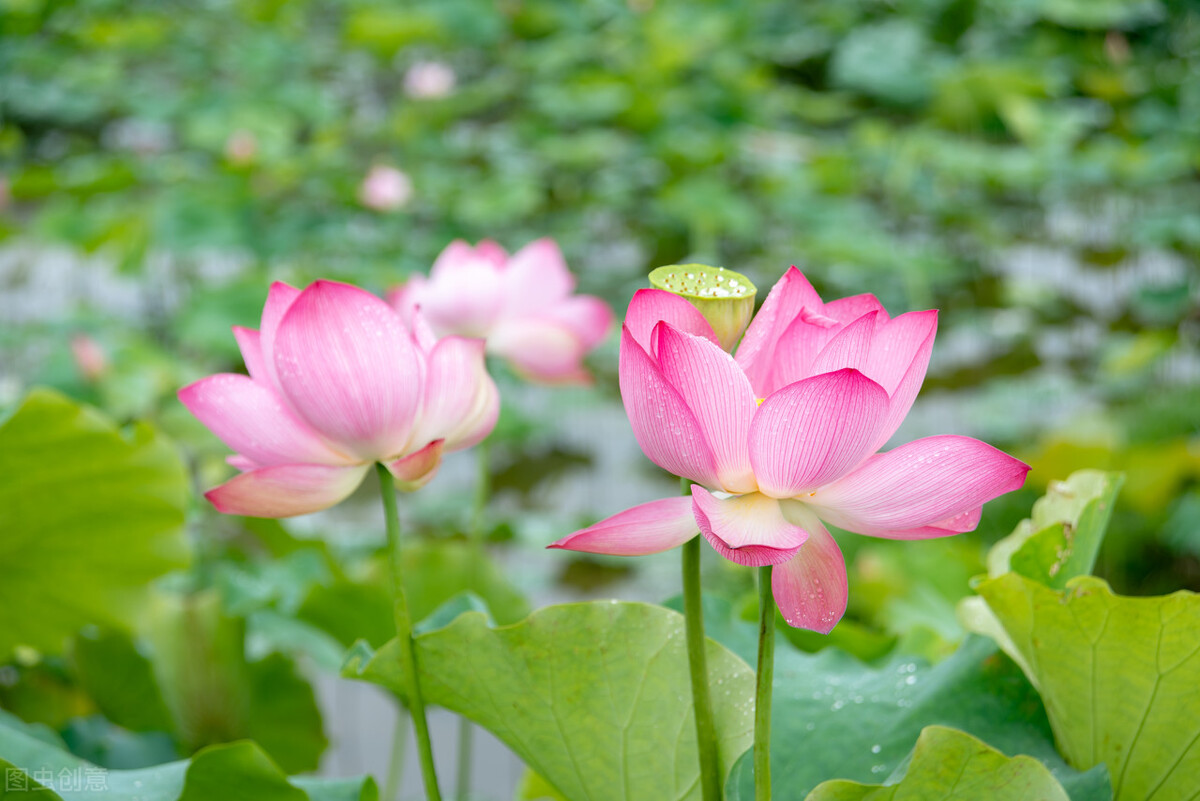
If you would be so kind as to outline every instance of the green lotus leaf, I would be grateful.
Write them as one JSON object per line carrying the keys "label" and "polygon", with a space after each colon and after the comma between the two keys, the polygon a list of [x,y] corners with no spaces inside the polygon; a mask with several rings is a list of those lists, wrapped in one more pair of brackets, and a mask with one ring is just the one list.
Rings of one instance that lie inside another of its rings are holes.
{"label": "green lotus leaf", "polygon": [[1042,763],[1029,756],[1008,757],[968,734],[947,727],[931,726],[922,731],[903,779],[899,783],[886,785],[868,785],[842,780],[824,782],[808,795],[807,801],[1068,801],[1067,794]]}
{"label": "green lotus leaf", "polygon": [[105,770],[27,733],[23,727],[0,718],[0,769],[11,767],[19,770],[32,780],[41,779],[39,795],[32,794],[40,785],[29,784],[30,789],[0,796],[4,801],[22,801],[29,798],[43,801],[379,801],[375,782],[369,777],[353,779],[291,779],[253,742],[247,741],[211,746],[201,750],[190,759],[134,770]]}
{"label": "green lotus leaf", "polygon": [[[482,613],[463,613],[448,626],[416,637],[424,700],[468,717],[500,738],[553,788],[571,801],[607,801],[649,799],[692,801],[700,798],[699,775],[682,615],[658,606],[614,601],[559,605],[542,608],[517,624],[491,629]],[[752,741],[753,673],[740,658],[710,640],[707,655],[723,774]],[[400,694],[404,687],[402,662],[394,640],[375,653],[362,643],[348,661],[344,675],[374,682]]]}
{"label": "green lotus leaf", "polygon": [[127,435],[101,414],[49,390],[34,390],[0,429],[0,662],[7,658],[16,646],[25,645],[47,652],[59,652],[71,635],[90,622],[126,628],[144,600],[148,584],[155,578],[186,563],[187,553],[182,531],[189,487],[184,466],[173,446],[146,425],[136,424]]}
{"label": "green lotus leaf", "polygon": [[1023,576],[1011,573],[982,583],[978,589],[1003,632],[1000,644],[1024,670],[1043,698],[1059,749],[1070,764],[1083,770],[1102,763],[1108,765],[1117,801],[1136,801],[1192,798],[1200,782],[1200,645],[1200,596],[1182,591],[1167,596],[1143,598],[1116,596],[1103,580],[1086,576],[1073,579],[1064,590],[1055,590]]}

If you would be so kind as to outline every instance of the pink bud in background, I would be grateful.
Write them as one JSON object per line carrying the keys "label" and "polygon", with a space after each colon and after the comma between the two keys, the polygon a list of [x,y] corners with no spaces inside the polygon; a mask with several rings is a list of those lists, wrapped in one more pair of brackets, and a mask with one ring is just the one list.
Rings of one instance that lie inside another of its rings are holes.
{"label": "pink bud in background", "polygon": [[419,308],[437,335],[458,334],[486,339],[488,351],[507,359],[519,372],[533,380],[548,383],[584,383],[591,379],[582,362],[585,355],[605,337],[614,320],[611,309],[598,297],[573,294],[575,282],[555,241],[546,238],[533,241],[511,256],[495,242],[486,239],[473,247],[462,240],[453,242],[438,256],[428,278],[417,274],[388,298],[407,320]]}
{"label": "pink bud in background", "polygon": [[405,206],[410,200],[413,194],[413,185],[408,175],[399,169],[385,165],[375,165],[368,172],[359,188],[359,200],[366,207],[383,212],[399,209]]}
{"label": "pink bud in background", "polygon": [[794,266],[776,284],[744,335],[735,358],[724,352],[706,318],[683,297],[661,290],[640,289],[631,301],[623,327],[619,373],[621,393],[636,439],[648,458],[663,469],[693,481],[691,497],[672,497],[635,507],[554,543],[551,547],[619,555],[639,555],[674,548],[701,532],[719,554],[742,565],[773,565],[772,588],[777,605],[790,625],[828,633],[846,612],[848,593],[844,558],[824,522],[864,535],[901,540],[949,536],[976,528],[984,502],[1022,486],[1029,466],[979,441],[962,436],[933,436],[877,454],[903,421],[923,382],[936,331],[937,311],[911,312],[892,319],[873,295],[861,295],[825,303]]}
{"label": "pink bud in background", "polygon": [[244,166],[254,161],[257,154],[258,146],[257,140],[254,134],[244,129],[240,129],[233,132],[228,138],[225,145],[225,156],[233,165]]}
{"label": "pink bud in background", "polygon": [[331,507],[353,493],[375,461],[385,464],[402,488],[415,489],[434,477],[443,453],[474,446],[493,430],[499,411],[498,391],[486,371],[483,341],[454,337],[436,338],[418,315],[407,324],[384,300],[354,286],[319,280],[302,291],[282,283],[273,283],[264,308],[260,330],[233,329],[250,375],[218,374],[198,381],[179,391],[179,398],[192,413],[237,454],[228,461],[243,472],[205,495],[221,512],[261,517],[288,517]]}
{"label": "pink bud in background", "polygon": [[92,338],[85,334],[77,334],[71,338],[70,346],[73,358],[77,368],[84,379],[90,382],[95,382],[104,376],[108,372],[110,365],[108,358],[103,348]]}
{"label": "pink bud in background", "polygon": [[456,74],[450,66],[441,61],[421,61],[413,64],[406,73],[404,79],[404,88],[407,95],[415,99],[433,99],[445,97],[452,92],[456,84]]}

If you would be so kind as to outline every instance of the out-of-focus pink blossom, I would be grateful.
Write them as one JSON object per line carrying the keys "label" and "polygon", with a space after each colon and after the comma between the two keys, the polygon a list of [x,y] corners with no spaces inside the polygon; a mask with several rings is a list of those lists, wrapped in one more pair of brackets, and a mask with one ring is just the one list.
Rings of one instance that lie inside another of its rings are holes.
{"label": "out-of-focus pink blossom", "polygon": [[404,207],[412,198],[414,191],[411,179],[405,172],[387,165],[375,165],[368,171],[359,188],[359,199],[363,205],[374,210],[384,212],[396,210]]}
{"label": "out-of-focus pink blossom", "polygon": [[228,461],[243,472],[205,495],[221,512],[262,517],[286,517],[314,512],[336,504],[353,492],[375,461],[384,463],[404,489],[416,489],[433,477],[443,453],[468,447],[482,440],[493,429],[499,410],[498,391],[486,371],[483,341],[453,336],[438,340],[418,315],[408,325],[386,302],[362,289],[336,282],[318,281],[301,291],[281,282],[271,285],[259,330],[233,329],[250,375],[216,374],[181,389],[178,397],[196,417],[237,454]]}
{"label": "out-of-focus pink blossom", "polygon": [[623,327],[619,373],[622,398],[636,438],[647,457],[665,470],[693,481],[691,497],[669,498],[635,507],[554,543],[551,547],[620,555],[650,554],[680,545],[700,531],[720,554],[741,565],[775,565],[771,587],[778,605],[789,624],[828,633],[844,614],[848,597],[844,558],[822,521],[864,535],[902,540],[949,536],[976,528],[984,502],[1021,486],[1030,467],[984,443],[962,436],[934,436],[877,454],[903,421],[924,379],[936,331],[937,311],[914,312],[891,318],[872,294],[824,302],[794,266],[775,286],[746,332],[734,358],[721,349],[706,319],[685,299],[662,290],[640,290],[631,301]]}
{"label": "out-of-focus pink blossom", "polygon": [[404,86],[407,96],[416,99],[435,99],[448,96],[456,86],[456,74],[448,64],[438,61],[420,61],[413,64],[407,71],[404,78]]}
{"label": "out-of-focus pink blossom", "polygon": [[239,129],[230,134],[225,145],[225,156],[230,163],[239,166],[244,166],[254,161],[258,151],[258,144],[257,139],[253,133],[243,129]]}
{"label": "out-of-focus pink blossom", "polygon": [[91,337],[85,334],[77,334],[71,338],[70,345],[72,356],[77,368],[84,379],[90,382],[95,382],[104,376],[108,371],[110,364],[106,353],[99,343]]}
{"label": "out-of-focus pink blossom", "polygon": [[417,274],[388,297],[406,319],[419,307],[438,336],[453,334],[485,338],[488,350],[507,359],[519,372],[534,380],[549,383],[587,382],[591,378],[582,364],[583,357],[602,340],[612,326],[613,314],[609,306],[597,297],[573,294],[575,282],[555,241],[545,238],[530,243],[511,256],[494,241],[485,240],[473,247],[462,241],[453,242],[438,256],[428,278]]}

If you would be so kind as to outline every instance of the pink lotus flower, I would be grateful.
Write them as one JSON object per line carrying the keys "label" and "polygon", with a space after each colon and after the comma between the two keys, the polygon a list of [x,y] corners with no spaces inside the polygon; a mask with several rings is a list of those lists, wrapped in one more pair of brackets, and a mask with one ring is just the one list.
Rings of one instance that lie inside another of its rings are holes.
{"label": "pink lotus flower", "polygon": [[483,341],[454,337],[437,340],[418,316],[409,327],[387,303],[366,291],[338,282],[318,281],[301,291],[281,282],[271,285],[259,330],[233,329],[250,375],[217,374],[180,389],[179,400],[237,454],[228,461],[243,472],[205,495],[223,513],[268,517],[286,517],[314,512],[335,505],[353,492],[375,461],[384,463],[404,488],[413,490],[433,478],[443,453],[468,447],[482,440],[494,427],[499,409],[498,391],[485,369]]}
{"label": "pink lotus flower", "polygon": [[545,238],[530,243],[511,256],[494,241],[484,240],[474,247],[460,240],[450,244],[436,259],[428,279],[416,274],[388,297],[407,319],[419,307],[438,336],[453,334],[485,338],[488,350],[509,360],[519,372],[534,380],[549,383],[589,382],[590,376],[582,365],[583,356],[604,338],[612,324],[613,313],[599,297],[572,294],[575,282],[555,241]]}
{"label": "pink lotus flower", "polygon": [[848,597],[844,557],[822,521],[866,536],[918,540],[974,530],[984,502],[1021,486],[1030,467],[984,443],[962,436],[934,436],[876,454],[898,428],[923,383],[936,331],[937,311],[912,312],[892,319],[872,294],[823,303],[804,276],[793,266],[774,287],[745,334],[735,358],[721,350],[707,322],[687,300],[661,290],[639,290],[631,302],[622,331],[619,386],[636,439],[647,456],[665,470],[693,481],[691,497],[673,497],[640,505],[562,539],[549,547],[618,555],[649,554],[682,545],[699,531],[722,556],[745,566],[775,565],[771,589],[788,624],[828,633],[844,615]]}

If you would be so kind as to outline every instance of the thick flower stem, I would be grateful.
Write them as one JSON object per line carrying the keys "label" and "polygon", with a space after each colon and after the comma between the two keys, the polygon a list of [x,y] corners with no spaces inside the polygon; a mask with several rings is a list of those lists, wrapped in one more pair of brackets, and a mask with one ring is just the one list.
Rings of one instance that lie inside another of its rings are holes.
{"label": "thick flower stem", "polygon": [[400,530],[395,487],[392,475],[383,464],[376,464],[384,507],[391,568],[394,618],[397,631],[397,641],[406,667],[407,699],[415,730],[418,755],[427,801],[441,801],[425,709],[420,687],[418,663],[412,628],[412,622],[402,580],[402,558],[400,546]]}
{"label": "thick flower stem", "polygon": [[772,692],[775,626],[775,602],[772,591],[772,566],[768,565],[759,568],[759,641],[757,657],[757,673],[755,711],[754,754],[755,801],[771,801],[770,753],[771,703]]}
{"label": "thick flower stem", "polygon": [[[700,581],[700,537],[698,535],[682,546],[682,576],[686,635],[699,758],[701,794],[703,801],[722,801],[720,762],[709,687]],[[688,479],[682,479],[683,493],[690,494]]]}

